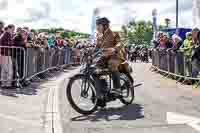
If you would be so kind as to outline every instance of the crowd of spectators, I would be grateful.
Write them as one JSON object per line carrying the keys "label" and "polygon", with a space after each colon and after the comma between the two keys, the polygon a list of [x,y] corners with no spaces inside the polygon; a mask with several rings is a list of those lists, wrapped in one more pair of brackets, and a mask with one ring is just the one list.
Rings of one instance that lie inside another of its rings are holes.
{"label": "crowd of spectators", "polygon": [[158,39],[153,41],[154,47],[154,49],[156,49],[160,51],[165,51],[173,53],[182,52],[185,57],[186,70],[187,76],[191,76],[195,78],[199,75],[200,69],[200,31],[198,28],[194,28],[191,32],[187,32],[184,41],[179,35],[178,29],[176,32],[172,37],[169,37],[167,34],[163,33],[159,33],[157,38]]}
{"label": "crowd of spectators", "polygon": [[29,29],[29,27],[17,27],[17,29],[14,25],[10,24],[7,26],[2,22],[0,20],[0,30],[1,42],[1,46],[8,46],[27,47],[32,47],[39,48],[37,47],[49,48],[62,47],[67,46],[76,48],[80,48],[85,46],[91,45],[89,41],[82,40],[78,39],[73,39],[63,38],[52,33],[48,33],[44,32],[40,33],[32,29]]}
{"label": "crowd of spectators", "polygon": [[154,48],[161,50],[171,50],[175,51],[179,50],[182,44],[182,40],[179,36],[179,34],[178,29],[175,34],[170,38],[168,35],[169,34],[161,33],[163,32],[158,33],[158,35],[157,40],[155,40],[153,41],[154,45]]}
{"label": "crowd of spectators", "polygon": [[[34,48],[35,50],[48,49],[68,49],[72,50],[74,49],[76,55],[80,53],[75,50],[76,49],[80,49],[89,45],[89,41],[82,40],[74,38],[63,38],[57,34],[49,33],[44,32],[40,33],[35,30],[31,29],[28,27],[16,27],[13,24],[5,25],[4,22],[0,21],[0,47],[1,45],[0,52],[0,75],[1,87],[8,87],[13,86],[13,82],[11,82],[12,80],[17,78],[16,75],[17,68],[19,73],[19,77],[23,77],[24,71],[23,65],[25,59],[22,57],[24,57],[23,52],[19,52],[15,49],[10,50],[9,47],[22,48],[26,50],[29,48]],[[68,58],[67,55],[66,53],[65,57]],[[66,59],[65,63],[68,63]],[[20,57],[18,54],[20,53]]]}

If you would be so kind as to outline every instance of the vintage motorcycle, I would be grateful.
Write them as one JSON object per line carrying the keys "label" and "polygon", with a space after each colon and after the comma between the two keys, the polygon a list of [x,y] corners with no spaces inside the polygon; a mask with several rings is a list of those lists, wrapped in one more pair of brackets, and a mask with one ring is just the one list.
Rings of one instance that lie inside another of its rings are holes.
{"label": "vintage motorcycle", "polygon": [[[93,112],[97,111],[98,107],[100,107],[99,102],[100,104],[100,99],[97,98],[97,92],[95,82],[94,75],[98,75],[99,79],[101,80],[102,84],[105,84],[105,88],[102,88],[103,93],[105,102],[109,102],[114,101],[118,99],[124,104],[127,105],[132,104],[132,103],[134,99],[134,81],[130,74],[131,70],[131,67],[127,68],[129,69],[124,69],[125,63],[127,66],[127,62],[122,63],[119,68],[121,74],[120,77],[120,82],[121,86],[119,94],[113,93],[113,86],[112,75],[108,68],[106,66],[98,67],[97,68],[96,62],[98,62],[99,58],[102,56],[103,50],[99,50],[95,52],[88,51],[85,53],[83,58],[84,62],[80,71],[80,73],[75,75],[71,77],[67,86],[66,93],[69,102],[73,109],[77,111],[79,113],[84,115],[88,115],[93,113]],[[83,103],[78,103],[81,102]]]}

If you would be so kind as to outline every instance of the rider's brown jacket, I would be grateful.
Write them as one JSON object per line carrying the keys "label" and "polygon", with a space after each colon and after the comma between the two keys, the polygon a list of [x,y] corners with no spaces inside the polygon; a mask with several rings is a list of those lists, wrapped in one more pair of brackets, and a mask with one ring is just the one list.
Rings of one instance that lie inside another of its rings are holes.
{"label": "rider's brown jacket", "polygon": [[117,45],[120,43],[120,37],[118,33],[113,33],[110,29],[106,29],[108,30],[102,35],[104,36],[98,36],[97,34],[97,47],[100,48],[105,48],[103,49],[110,48],[115,48],[117,50],[117,54],[106,57],[106,61],[108,64],[109,68],[113,71],[118,71],[118,68],[121,63],[125,60],[123,54],[121,52],[120,46]]}

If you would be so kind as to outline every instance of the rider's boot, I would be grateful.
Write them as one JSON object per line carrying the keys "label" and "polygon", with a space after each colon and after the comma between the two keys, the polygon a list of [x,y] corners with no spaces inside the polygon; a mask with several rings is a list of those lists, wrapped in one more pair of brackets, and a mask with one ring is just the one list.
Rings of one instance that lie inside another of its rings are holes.
{"label": "rider's boot", "polygon": [[104,99],[98,99],[97,104],[99,107],[104,108],[106,107],[106,100]]}
{"label": "rider's boot", "polygon": [[116,71],[114,72],[112,72],[112,76],[114,89],[112,90],[115,95],[116,92],[116,95],[121,95],[121,91],[120,78],[120,72]]}
{"label": "rider's boot", "polygon": [[97,92],[97,96],[98,102],[97,100],[97,105],[103,108],[106,106],[106,102],[103,91],[102,92],[102,88],[105,88],[106,85],[104,84],[103,80],[99,79],[99,77],[95,76],[93,77],[95,81],[96,90]]}

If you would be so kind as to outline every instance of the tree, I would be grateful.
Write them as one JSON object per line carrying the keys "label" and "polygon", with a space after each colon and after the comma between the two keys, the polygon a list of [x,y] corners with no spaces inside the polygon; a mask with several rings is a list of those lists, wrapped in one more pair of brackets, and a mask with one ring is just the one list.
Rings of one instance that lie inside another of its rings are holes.
{"label": "tree", "polygon": [[170,24],[171,20],[169,18],[165,18],[165,22],[166,28],[168,28]]}
{"label": "tree", "polygon": [[88,38],[89,36],[89,34],[77,32],[69,30],[66,30],[62,28],[52,28],[48,29],[39,29],[38,31],[39,33],[44,32],[56,34],[54,33],[62,33],[60,34],[62,38],[71,38],[76,36],[80,36],[82,38]]}
{"label": "tree", "polygon": [[151,39],[152,41],[153,33],[153,28],[152,23],[151,21],[147,21],[147,22],[143,20],[137,21],[131,20],[133,21],[131,21],[127,24],[122,26],[122,33],[123,43],[126,43],[126,45],[134,44],[138,45],[145,44],[145,43],[150,44]]}

